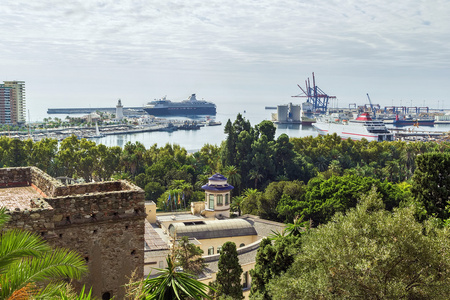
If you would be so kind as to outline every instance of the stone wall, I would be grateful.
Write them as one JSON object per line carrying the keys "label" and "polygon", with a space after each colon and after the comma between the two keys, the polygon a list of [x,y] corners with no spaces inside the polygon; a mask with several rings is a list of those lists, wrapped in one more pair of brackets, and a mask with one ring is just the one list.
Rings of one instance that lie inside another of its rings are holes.
{"label": "stone wall", "polygon": [[59,181],[55,179],[39,169],[35,167],[30,167],[30,179],[31,185],[32,185],[39,191],[46,195],[51,197],[56,195],[57,190],[64,187],[64,185]]}
{"label": "stone wall", "polygon": [[[94,296],[101,299],[107,294],[116,299],[125,299],[125,291],[123,287],[128,281],[134,271],[141,279],[144,272],[145,199],[143,190],[125,181],[106,182],[64,186],[54,179],[38,169],[32,168],[12,168],[7,171],[0,168],[0,178],[12,178],[18,183],[26,181],[30,184],[34,184],[46,194],[55,196],[31,199],[31,209],[23,210],[15,209],[7,212],[12,216],[7,228],[21,228],[39,233],[43,237],[53,246],[75,250],[84,257],[89,267],[89,275],[75,285],[79,287],[85,283],[88,288],[92,287]],[[33,178],[30,183],[26,178]]]}
{"label": "stone wall", "polygon": [[25,186],[29,186],[31,181],[31,169],[28,167],[22,167],[20,168],[0,168],[0,187],[4,187]]}
{"label": "stone wall", "polygon": [[132,185],[124,181],[107,181],[105,182],[98,182],[82,184],[78,184],[65,186],[60,187],[56,192],[55,196],[61,196],[81,194],[94,193],[104,192],[119,191],[125,191],[135,189]]}

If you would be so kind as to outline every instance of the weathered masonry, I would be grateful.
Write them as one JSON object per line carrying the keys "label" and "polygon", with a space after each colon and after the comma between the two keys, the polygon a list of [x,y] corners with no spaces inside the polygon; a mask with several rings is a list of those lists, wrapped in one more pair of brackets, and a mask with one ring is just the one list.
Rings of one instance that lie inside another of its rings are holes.
{"label": "weathered masonry", "polygon": [[78,285],[85,284],[88,288],[92,287],[94,296],[103,299],[109,299],[113,297],[117,299],[124,299],[124,284],[128,283],[134,270],[138,276],[143,276],[145,217],[144,194],[143,190],[125,181],[117,181],[70,185],[66,186],[35,167],[24,168],[6,168],[0,169],[0,206],[6,206],[12,218],[8,224],[9,228],[16,227],[40,233],[51,245],[76,250],[84,257],[89,267],[90,272]]}

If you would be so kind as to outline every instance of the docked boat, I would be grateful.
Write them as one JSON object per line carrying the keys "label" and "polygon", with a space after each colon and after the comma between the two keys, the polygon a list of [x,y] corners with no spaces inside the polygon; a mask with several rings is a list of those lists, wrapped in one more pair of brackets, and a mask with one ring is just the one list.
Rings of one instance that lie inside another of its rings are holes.
{"label": "docked boat", "polygon": [[155,116],[184,116],[207,115],[216,115],[216,106],[214,103],[203,100],[197,100],[195,94],[192,94],[188,99],[180,102],[173,102],[164,98],[150,102],[144,106],[143,110],[149,114]]}
{"label": "docked boat", "polygon": [[425,117],[419,118],[414,118],[410,116],[399,115],[397,114],[392,124],[395,126],[434,126],[435,120],[434,118]]}
{"label": "docked boat", "polygon": [[380,120],[373,120],[368,113],[363,113],[353,120],[342,119],[338,117],[336,118],[332,116],[330,117],[317,120],[313,127],[317,130],[319,134],[324,135],[335,133],[345,139],[350,138],[356,140],[360,140],[364,138],[370,141],[394,141],[394,135],[387,129],[385,124]]}

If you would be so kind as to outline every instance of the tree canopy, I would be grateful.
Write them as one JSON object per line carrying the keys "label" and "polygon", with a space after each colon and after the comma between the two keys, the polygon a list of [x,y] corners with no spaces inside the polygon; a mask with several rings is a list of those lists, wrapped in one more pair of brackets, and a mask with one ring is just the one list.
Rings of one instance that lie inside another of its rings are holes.
{"label": "tree canopy", "polygon": [[310,231],[302,237],[302,247],[291,268],[283,275],[271,281],[267,287],[271,296],[275,299],[345,299],[351,298],[372,299],[447,299],[450,292],[450,246],[450,232],[448,227],[441,228],[431,221],[420,223],[414,218],[414,208],[397,208],[393,212],[385,211],[384,204],[374,187],[367,196],[362,196],[360,203],[346,213],[337,213],[330,222]]}

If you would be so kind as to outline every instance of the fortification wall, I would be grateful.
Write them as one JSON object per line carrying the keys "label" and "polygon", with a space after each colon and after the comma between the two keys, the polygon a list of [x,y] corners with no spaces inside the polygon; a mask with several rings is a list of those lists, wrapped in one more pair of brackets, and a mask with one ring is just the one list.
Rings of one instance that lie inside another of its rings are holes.
{"label": "fortification wall", "polygon": [[0,187],[4,187],[25,186],[30,185],[31,179],[31,171],[29,167],[22,167],[20,168],[0,168]]}
{"label": "fortification wall", "polygon": [[92,287],[94,296],[101,299],[106,295],[120,299],[125,299],[125,291],[123,287],[128,281],[134,271],[141,279],[144,271],[145,198],[143,190],[124,181],[93,183],[68,186],[63,185],[38,169],[28,168],[13,168],[9,169],[0,169],[0,178],[6,182],[35,184],[44,194],[56,196],[31,199],[31,209],[14,209],[8,212],[12,216],[7,228],[21,228],[39,233],[44,238],[53,246],[75,250],[84,257],[89,267],[89,273],[77,286],[85,284],[88,288]]}
{"label": "fortification wall", "polygon": [[46,196],[53,197],[51,196],[56,196],[57,190],[65,186],[59,181],[50,176],[41,170],[35,167],[30,167],[30,184],[36,189],[42,193]]}
{"label": "fortification wall", "polygon": [[119,191],[125,191],[135,189],[131,185],[124,181],[107,181],[105,182],[98,182],[82,184],[71,185],[65,186],[60,187],[56,192],[55,196],[59,196],[74,195],[92,193],[106,192]]}

